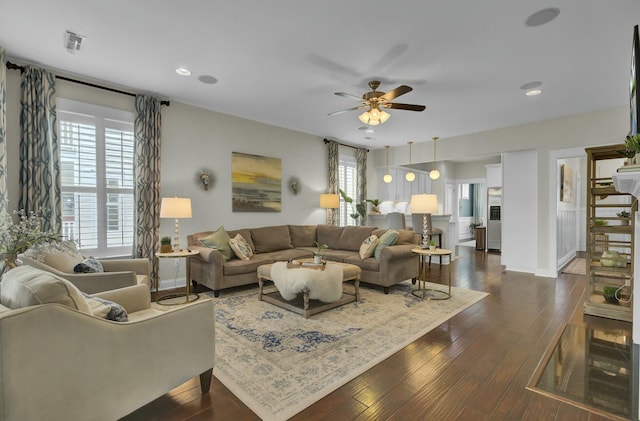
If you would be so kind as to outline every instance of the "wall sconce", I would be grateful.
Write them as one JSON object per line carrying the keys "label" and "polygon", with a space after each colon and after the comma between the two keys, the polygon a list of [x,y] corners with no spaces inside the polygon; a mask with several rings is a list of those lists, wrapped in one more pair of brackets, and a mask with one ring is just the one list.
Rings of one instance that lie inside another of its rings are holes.
{"label": "wall sconce", "polygon": [[301,188],[301,186],[300,182],[297,177],[291,177],[289,181],[289,187],[291,191],[294,195],[296,195],[300,192]]}
{"label": "wall sconce", "polygon": [[195,180],[197,184],[203,187],[205,191],[209,191],[209,187],[213,185],[215,180],[214,175],[212,170],[207,169],[203,169],[196,173]]}

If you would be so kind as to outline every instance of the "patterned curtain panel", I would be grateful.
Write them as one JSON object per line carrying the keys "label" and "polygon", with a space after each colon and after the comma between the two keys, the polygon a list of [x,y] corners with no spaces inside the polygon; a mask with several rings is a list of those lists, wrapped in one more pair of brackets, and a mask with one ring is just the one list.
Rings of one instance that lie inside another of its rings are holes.
{"label": "patterned curtain panel", "polygon": [[137,95],[135,104],[136,116],[134,125],[135,139],[135,174],[136,182],[134,194],[134,198],[136,205],[136,234],[134,238],[134,256],[139,257],[145,257],[149,259],[151,264],[151,279],[154,286],[158,285],[158,263],[154,256],[159,244],[160,212],[161,199],[160,194],[161,116],[160,112],[161,100],[145,95]]}
{"label": "patterned curtain panel", "polygon": [[[367,183],[367,148],[358,148],[356,152],[357,176],[357,198],[356,203],[364,203],[366,209]],[[366,225],[366,215],[364,218],[360,218],[360,225]]]}
{"label": "patterned curtain panel", "polygon": [[21,129],[20,152],[20,175],[19,180],[21,191],[18,207],[28,213],[34,211],[41,211],[43,218],[43,230],[61,234],[61,203],[59,150],[56,115],[55,98],[55,77],[53,73],[30,66],[25,66],[21,83],[21,108],[20,123]]}
{"label": "patterned curtain panel", "polygon": [[[327,193],[334,194],[338,194],[339,184],[339,145],[337,141],[327,140],[328,152],[328,180]],[[338,225],[339,221],[338,209],[327,209],[327,225]]]}
{"label": "patterned curtain panel", "polygon": [[3,47],[0,47],[0,213],[4,211],[8,211],[8,198],[6,177],[7,169],[6,146],[6,66],[5,51]]}

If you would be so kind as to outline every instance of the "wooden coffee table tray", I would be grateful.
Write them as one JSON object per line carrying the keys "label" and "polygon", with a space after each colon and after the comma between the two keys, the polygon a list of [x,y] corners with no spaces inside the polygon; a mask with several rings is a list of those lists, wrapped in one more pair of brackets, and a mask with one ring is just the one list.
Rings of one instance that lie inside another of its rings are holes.
{"label": "wooden coffee table tray", "polygon": [[361,272],[360,268],[354,265],[335,262],[329,264],[341,265],[343,270],[343,283],[350,280],[354,280],[354,293],[343,292],[341,298],[336,301],[328,303],[323,302],[309,298],[309,291],[305,289],[302,294],[290,301],[285,300],[274,285],[274,291],[264,292],[264,281],[272,281],[271,276],[271,268],[272,264],[262,265],[258,269],[259,294],[258,299],[301,315],[306,318],[318,313],[353,302],[359,302],[359,281]]}

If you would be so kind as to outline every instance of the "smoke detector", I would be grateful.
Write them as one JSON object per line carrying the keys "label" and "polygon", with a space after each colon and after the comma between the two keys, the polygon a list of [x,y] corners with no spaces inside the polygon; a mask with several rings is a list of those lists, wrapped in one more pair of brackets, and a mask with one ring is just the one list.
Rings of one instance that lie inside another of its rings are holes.
{"label": "smoke detector", "polygon": [[82,41],[87,37],[67,30],[65,33],[64,41],[64,45],[67,50],[72,54],[81,49]]}

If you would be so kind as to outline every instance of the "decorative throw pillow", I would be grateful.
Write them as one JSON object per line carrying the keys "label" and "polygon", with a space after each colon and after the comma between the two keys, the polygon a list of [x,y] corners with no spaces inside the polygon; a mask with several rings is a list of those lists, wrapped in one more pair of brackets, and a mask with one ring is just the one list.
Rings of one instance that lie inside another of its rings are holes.
{"label": "decorative throw pillow", "polygon": [[374,252],[375,259],[380,260],[381,253],[383,249],[396,243],[399,233],[395,230],[391,229],[388,230],[381,236]]}
{"label": "decorative throw pillow", "polygon": [[379,241],[378,237],[375,235],[371,235],[363,241],[359,249],[359,254],[361,259],[363,260],[372,256],[374,252]]}
{"label": "decorative throw pillow", "polygon": [[207,236],[199,238],[199,241],[207,247],[215,249],[219,251],[223,256],[225,262],[232,258],[232,251],[229,244],[230,237],[225,230],[223,226],[221,226],[215,231]]}
{"label": "decorative throw pillow", "polygon": [[231,249],[236,256],[237,257],[242,260],[249,260],[253,256],[253,252],[249,244],[241,234],[237,234],[235,237],[229,240],[229,245]]}
{"label": "decorative throw pillow", "polygon": [[102,265],[95,257],[91,256],[78,263],[73,269],[74,273],[94,273],[105,272]]}
{"label": "decorative throw pillow", "polygon": [[89,295],[82,292],[90,308],[93,315],[99,317],[109,320],[119,322],[128,322],[128,315],[124,307],[114,302],[102,298]]}
{"label": "decorative throw pillow", "polygon": [[70,282],[52,273],[24,265],[16,267],[8,272],[3,276],[0,297],[2,304],[12,309],[16,309],[36,305],[50,303],[59,303],[87,314],[92,314],[91,310],[82,293]]}

